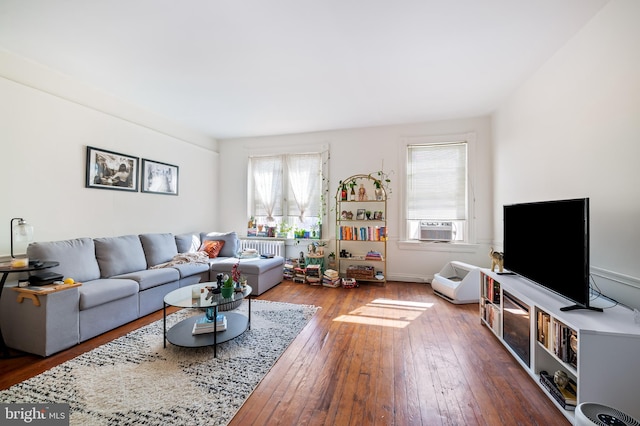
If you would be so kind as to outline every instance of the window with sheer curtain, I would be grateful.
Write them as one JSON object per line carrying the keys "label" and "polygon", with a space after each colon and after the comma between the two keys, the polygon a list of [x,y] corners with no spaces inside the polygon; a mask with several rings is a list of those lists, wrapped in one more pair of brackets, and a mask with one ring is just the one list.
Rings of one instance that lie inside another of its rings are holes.
{"label": "window with sheer curtain", "polygon": [[286,228],[304,229],[313,232],[319,232],[319,225],[322,221],[322,153],[307,153],[302,154],[275,155],[271,156],[254,156],[249,158],[249,175],[250,213],[255,219],[258,225],[275,226],[280,229],[283,222]]}
{"label": "window with sheer curtain", "polygon": [[452,222],[454,230],[454,241],[466,241],[468,186],[468,166],[467,141],[459,142],[423,144],[407,144],[406,211],[408,239],[420,239],[420,222]]}

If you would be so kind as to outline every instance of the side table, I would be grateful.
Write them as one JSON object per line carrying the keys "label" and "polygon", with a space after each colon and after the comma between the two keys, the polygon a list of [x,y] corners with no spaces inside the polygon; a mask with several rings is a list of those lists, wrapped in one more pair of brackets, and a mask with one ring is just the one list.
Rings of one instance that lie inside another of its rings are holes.
{"label": "side table", "polygon": [[320,265],[320,275],[322,275],[323,274],[325,269],[324,264],[324,254],[320,255],[316,254],[308,254],[305,258],[305,267],[311,265]]}
{"label": "side table", "polygon": [[[12,273],[17,273],[32,272],[52,268],[60,265],[58,261],[44,261],[40,266],[33,266],[29,265],[25,267],[19,268],[11,267],[10,262],[0,263],[0,273],[2,273],[2,277],[0,279],[0,306],[2,306],[1,299],[8,275]],[[2,332],[2,322],[0,322],[0,359],[4,359],[9,357],[9,353]]]}

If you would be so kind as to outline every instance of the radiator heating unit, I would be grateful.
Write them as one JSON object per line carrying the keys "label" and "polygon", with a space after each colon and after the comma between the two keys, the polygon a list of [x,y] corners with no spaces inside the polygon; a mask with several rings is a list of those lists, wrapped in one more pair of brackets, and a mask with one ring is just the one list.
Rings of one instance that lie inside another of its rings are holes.
{"label": "radiator heating unit", "polygon": [[240,250],[243,251],[247,249],[255,249],[258,253],[263,254],[272,254],[276,256],[280,256],[284,257],[284,241],[278,240],[273,241],[265,240],[241,239],[240,242]]}
{"label": "radiator heating unit", "polygon": [[452,221],[420,221],[420,240],[425,241],[452,241],[454,237],[454,227]]}

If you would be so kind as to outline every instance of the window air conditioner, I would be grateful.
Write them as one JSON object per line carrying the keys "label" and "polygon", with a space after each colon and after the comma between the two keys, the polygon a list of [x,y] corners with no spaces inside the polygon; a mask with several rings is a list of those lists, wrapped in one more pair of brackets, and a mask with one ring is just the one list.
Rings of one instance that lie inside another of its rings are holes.
{"label": "window air conditioner", "polygon": [[452,241],[454,237],[454,228],[452,222],[420,221],[420,241]]}

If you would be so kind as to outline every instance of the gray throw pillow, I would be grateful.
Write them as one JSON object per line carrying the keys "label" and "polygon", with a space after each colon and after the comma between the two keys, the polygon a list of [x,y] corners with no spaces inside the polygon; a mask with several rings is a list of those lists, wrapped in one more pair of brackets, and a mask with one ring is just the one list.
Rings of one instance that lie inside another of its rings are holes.
{"label": "gray throw pillow", "polygon": [[190,233],[186,233],[180,234],[175,236],[176,245],[179,253],[190,253],[197,252],[201,245],[200,235],[195,232]]}

